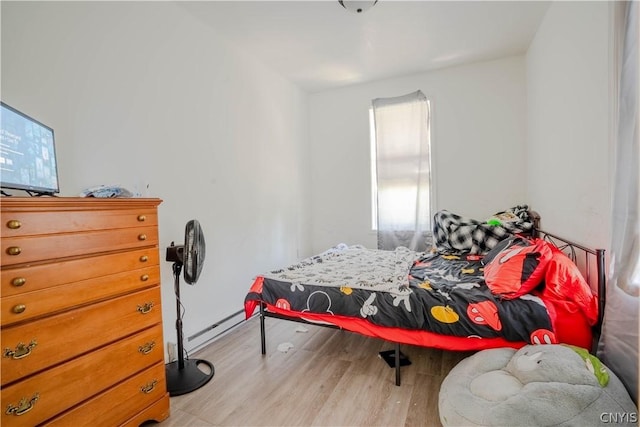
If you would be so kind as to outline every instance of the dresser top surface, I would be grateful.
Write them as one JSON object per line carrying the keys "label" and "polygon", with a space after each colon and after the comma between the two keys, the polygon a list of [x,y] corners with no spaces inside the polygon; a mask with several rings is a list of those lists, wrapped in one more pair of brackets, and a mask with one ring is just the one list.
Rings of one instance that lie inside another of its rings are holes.
{"label": "dresser top surface", "polygon": [[2,211],[25,210],[57,210],[82,209],[90,210],[94,209],[98,210],[111,209],[126,209],[146,207],[156,207],[163,202],[158,198],[119,198],[67,197],[16,197],[12,196],[0,198],[0,208]]}

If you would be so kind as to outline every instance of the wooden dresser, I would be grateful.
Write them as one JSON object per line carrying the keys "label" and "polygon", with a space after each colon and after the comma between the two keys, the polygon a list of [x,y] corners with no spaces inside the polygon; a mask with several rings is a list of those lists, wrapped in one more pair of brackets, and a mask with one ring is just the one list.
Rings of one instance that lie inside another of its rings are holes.
{"label": "wooden dresser", "polygon": [[159,261],[157,208],[161,199],[32,198],[5,197],[0,199],[1,209],[1,392],[1,425],[7,427],[45,425],[68,426],[99,426],[138,425],[147,420],[161,421],[169,417],[169,396],[166,390],[163,343]]}

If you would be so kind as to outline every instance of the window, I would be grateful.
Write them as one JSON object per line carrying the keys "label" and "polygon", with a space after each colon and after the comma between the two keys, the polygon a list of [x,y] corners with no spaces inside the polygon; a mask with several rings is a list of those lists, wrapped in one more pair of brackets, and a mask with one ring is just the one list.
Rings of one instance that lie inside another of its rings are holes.
{"label": "window", "polygon": [[379,248],[383,232],[393,236],[394,240],[401,239],[390,246],[404,245],[411,248],[413,239],[424,240],[426,234],[430,233],[431,225],[431,171],[429,123],[430,103],[421,91],[399,97],[374,100],[370,110],[372,205],[372,229],[378,231]]}

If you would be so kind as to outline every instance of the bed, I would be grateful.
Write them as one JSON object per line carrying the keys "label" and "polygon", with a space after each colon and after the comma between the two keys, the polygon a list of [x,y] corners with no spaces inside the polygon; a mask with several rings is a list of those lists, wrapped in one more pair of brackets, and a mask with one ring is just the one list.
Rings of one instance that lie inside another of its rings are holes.
{"label": "bed", "polygon": [[[248,319],[259,309],[262,354],[266,353],[265,317],[270,317],[343,329],[394,343],[396,384],[400,385],[400,345],[405,344],[461,351],[508,347],[516,349],[528,344],[549,344],[566,343],[593,350],[600,333],[605,293],[604,250],[588,248],[538,228],[539,216],[528,213],[535,221],[520,228],[506,226],[498,233],[496,227],[486,227],[486,222],[468,221],[442,210],[437,215],[434,230],[438,251],[414,252],[402,247],[392,251],[368,249],[362,246],[341,244],[291,266],[262,274],[255,279],[245,299],[245,314]],[[472,230],[461,234],[480,238],[460,238],[460,227]],[[513,287],[505,290],[503,284],[512,282]]]}

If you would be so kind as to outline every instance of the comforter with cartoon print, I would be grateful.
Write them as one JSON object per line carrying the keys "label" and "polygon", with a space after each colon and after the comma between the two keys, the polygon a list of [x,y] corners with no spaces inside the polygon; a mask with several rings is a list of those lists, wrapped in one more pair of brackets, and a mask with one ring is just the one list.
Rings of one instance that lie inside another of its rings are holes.
{"label": "comforter with cartoon print", "polygon": [[491,292],[484,282],[482,256],[467,254],[416,253],[402,247],[394,251],[373,250],[358,246],[340,245],[321,254],[284,269],[269,272],[256,278],[245,300],[245,311],[247,318],[251,316],[260,302],[304,318],[307,313],[363,319],[378,326],[427,331],[439,334],[463,337],[492,338],[500,337],[506,340],[533,343],[555,342],[551,319],[543,301],[538,297],[528,294],[512,300],[502,300]]}

